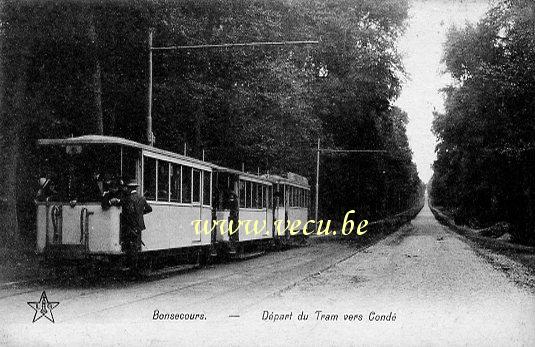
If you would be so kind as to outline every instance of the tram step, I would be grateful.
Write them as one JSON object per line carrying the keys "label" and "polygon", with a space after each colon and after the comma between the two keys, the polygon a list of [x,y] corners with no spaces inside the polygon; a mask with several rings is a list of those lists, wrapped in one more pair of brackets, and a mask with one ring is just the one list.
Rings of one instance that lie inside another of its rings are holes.
{"label": "tram step", "polygon": [[266,252],[264,251],[258,251],[256,252],[243,253],[239,254],[233,255],[233,259],[240,260],[245,260],[257,257],[262,255]]}
{"label": "tram step", "polygon": [[150,270],[143,274],[146,276],[158,276],[182,272],[193,269],[199,266],[197,265],[199,264],[184,264],[182,265],[173,266],[169,267],[165,267],[161,269],[155,270]]}

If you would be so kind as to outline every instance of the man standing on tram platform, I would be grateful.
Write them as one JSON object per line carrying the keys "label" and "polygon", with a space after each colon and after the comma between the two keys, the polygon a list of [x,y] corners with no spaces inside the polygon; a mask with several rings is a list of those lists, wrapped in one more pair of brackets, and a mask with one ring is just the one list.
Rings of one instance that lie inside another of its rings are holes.
{"label": "man standing on tram platform", "polygon": [[[229,191],[228,196],[229,220],[229,230],[230,234],[229,239],[230,243],[229,244],[229,254],[237,254],[237,245],[239,241],[239,204],[238,197],[234,191]],[[232,230],[230,230],[230,226],[232,223]]]}
{"label": "man standing on tram platform", "polygon": [[137,181],[133,180],[127,184],[126,194],[122,202],[122,219],[124,231],[124,237],[129,266],[131,271],[135,271],[139,270],[138,266],[139,254],[141,252],[142,238],[142,232],[145,228],[144,218],[144,214],[152,212],[151,206],[147,203],[146,199],[137,193]]}

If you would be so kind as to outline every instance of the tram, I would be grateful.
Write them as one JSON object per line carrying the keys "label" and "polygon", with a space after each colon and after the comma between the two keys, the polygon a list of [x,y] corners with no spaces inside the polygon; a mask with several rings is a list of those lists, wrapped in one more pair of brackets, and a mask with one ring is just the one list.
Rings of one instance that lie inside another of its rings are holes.
{"label": "tram", "polygon": [[293,241],[301,242],[307,237],[301,232],[296,235],[291,235],[289,226],[293,225],[297,221],[301,221],[301,227],[308,221],[310,198],[310,187],[306,178],[294,173],[288,173],[286,178],[278,175],[265,175],[263,176],[274,183],[274,207],[273,212],[275,221],[280,221],[275,225],[274,238],[277,243],[283,246],[291,245]]}
{"label": "tram", "polygon": [[[60,139],[42,139],[38,141],[41,152],[43,175],[51,187],[48,195],[36,200],[37,218],[37,252],[50,261],[77,261],[91,259],[111,262],[125,258],[125,247],[120,205],[104,207],[101,202],[106,183],[112,180],[127,182],[133,180],[137,181],[140,195],[144,196],[153,210],[144,217],[146,228],[141,234],[143,260],[157,257],[180,256],[189,259],[222,253],[234,254],[250,246],[265,249],[276,243],[288,245],[289,235],[278,235],[275,225],[275,219],[292,220],[296,219],[307,220],[310,188],[304,177],[289,173],[286,177],[270,175],[256,175],[222,167],[211,163],[117,137],[89,135],[74,138]],[[203,225],[209,226],[209,232],[205,232]],[[232,219],[233,229],[228,227]],[[221,221],[227,222],[225,227]]]}
{"label": "tram", "polygon": [[272,201],[273,183],[260,176],[221,167],[214,169],[216,180],[215,184],[218,194],[218,202],[214,208],[215,212],[214,230],[216,234],[214,241],[218,249],[225,248],[231,253],[238,253],[248,246],[253,245],[257,248],[264,249],[271,244],[273,237],[273,205]]}

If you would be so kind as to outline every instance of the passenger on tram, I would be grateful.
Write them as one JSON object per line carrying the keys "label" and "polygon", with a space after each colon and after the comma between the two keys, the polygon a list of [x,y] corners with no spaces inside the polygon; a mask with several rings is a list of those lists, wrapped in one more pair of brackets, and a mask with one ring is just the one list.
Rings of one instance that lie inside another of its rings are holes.
{"label": "passenger on tram", "polygon": [[124,197],[124,184],[122,180],[118,179],[110,179],[105,182],[103,187],[104,191],[102,195],[101,203],[102,209],[107,209],[113,206],[120,206],[122,201]]}
{"label": "passenger on tram", "polygon": [[124,234],[125,246],[129,264],[131,270],[134,271],[138,270],[138,265],[139,253],[143,244],[142,237],[142,231],[145,230],[144,215],[145,214],[152,212],[152,208],[147,202],[145,198],[137,193],[137,189],[138,185],[136,180],[132,180],[127,185],[127,191],[122,202],[123,209],[122,212],[122,219],[124,230]]}
{"label": "passenger on tram", "polygon": [[233,228],[234,232],[229,235],[230,243],[229,247],[230,249],[230,253],[232,254],[236,253],[236,245],[239,241],[239,234],[237,229],[239,225],[239,205],[238,196],[233,191],[229,189],[228,194],[229,198],[228,203],[228,207],[230,211],[229,218],[229,225],[232,220]]}
{"label": "passenger on tram", "polygon": [[40,187],[36,195],[36,200],[39,201],[45,201],[48,199],[52,199],[57,196],[57,192],[55,188],[55,186],[51,179],[50,179],[43,177],[39,179],[39,187]]}
{"label": "passenger on tram", "polygon": [[74,175],[71,179],[73,183],[69,183],[69,200],[74,201],[87,202],[100,201],[102,196],[102,192],[99,186],[100,175],[96,173],[91,175],[83,174]]}

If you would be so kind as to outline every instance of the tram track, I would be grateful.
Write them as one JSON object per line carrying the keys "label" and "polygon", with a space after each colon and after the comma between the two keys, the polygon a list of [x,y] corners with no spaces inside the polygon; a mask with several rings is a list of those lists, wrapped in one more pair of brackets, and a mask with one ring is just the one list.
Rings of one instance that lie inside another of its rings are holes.
{"label": "tram track", "polygon": [[[197,266],[168,271],[164,273],[160,273],[161,270],[155,270],[139,278],[134,279],[125,275],[121,275],[113,278],[109,278],[92,274],[87,275],[74,279],[77,283],[97,280],[96,284],[104,283],[104,286],[91,290],[91,294],[99,293],[100,291],[115,288],[122,284],[134,284],[152,282],[191,272],[207,269],[206,266]],[[73,277],[64,275],[56,277],[35,279],[36,280],[26,280],[13,283],[0,289],[5,290],[20,286],[36,286],[42,284],[43,286],[38,289],[34,289],[21,291],[8,295],[0,295],[0,300],[25,294],[41,292],[43,289],[48,290],[58,287],[62,289],[69,288],[75,289],[80,288],[87,288],[71,284],[64,286],[61,285],[73,279]],[[294,256],[288,255],[277,260],[279,261],[286,261]],[[245,264],[253,258],[234,261]],[[292,249],[274,252],[269,254],[280,254]],[[213,264],[216,265],[230,264],[227,262]],[[268,265],[268,269],[276,265]],[[110,285],[105,285],[108,280]],[[98,280],[106,281],[103,283]]]}
{"label": "tram track", "polygon": [[[119,308],[124,307],[145,301],[149,301],[196,287],[224,281],[234,277],[246,276],[250,275],[254,278],[257,267],[248,267],[240,271],[233,271],[230,273],[182,285],[168,290],[121,303],[98,310],[90,311],[64,321],[73,321],[80,318],[92,315],[105,313]],[[272,289],[269,294],[263,295],[259,298],[254,300],[244,300],[249,302],[245,305],[238,307],[238,310],[245,310],[258,304],[265,300],[278,295],[296,286],[301,282],[318,274],[326,271],[350,259],[359,253],[371,247],[396,232],[403,232],[404,225],[391,233],[386,233],[374,239],[369,243],[361,245],[339,258],[337,258],[319,269],[315,269],[310,271],[287,284]],[[263,267],[263,273],[256,279],[247,281],[248,287],[255,288],[260,288],[267,283],[276,283],[276,279],[280,276],[281,271],[274,263]],[[244,290],[243,285],[239,284],[224,288],[213,293],[209,296],[202,299],[205,302],[210,302],[216,299],[220,299],[225,295],[240,290]],[[294,264],[291,268],[284,270],[289,272],[311,267],[319,261],[316,259],[311,259]],[[293,254],[278,260],[280,263],[295,257]],[[195,308],[197,304],[193,304],[181,307],[184,309]],[[311,248],[309,248],[309,254],[315,251]],[[264,271],[268,269],[272,269],[267,273]]]}
{"label": "tram track", "polygon": [[[268,294],[247,303],[243,309],[253,306],[267,299],[285,292],[305,280],[330,269],[374,245],[389,236],[404,228],[405,224],[390,232],[382,232],[371,238],[361,238],[362,243],[346,242],[339,239],[333,239],[331,243],[344,243],[353,249],[341,257],[337,257],[320,268],[315,268],[314,264],[318,262],[318,250],[315,246],[324,242],[316,243],[312,245],[264,254],[262,257],[215,265],[219,268],[236,264],[238,267],[230,272],[195,281],[174,286],[167,290],[123,302],[98,310],[93,310],[64,321],[68,321],[93,314],[97,314],[140,302],[147,301],[200,286],[208,286],[212,283],[224,282],[235,276],[237,284],[239,279],[247,278],[247,287],[255,288],[276,283],[281,274],[280,264],[293,264],[293,267],[282,269],[286,274],[293,273],[290,281],[270,289]],[[111,289],[118,289],[130,287],[134,290],[136,285],[143,285],[171,279],[180,275],[193,274],[200,271],[213,272],[207,267],[195,267],[184,270],[173,271],[161,275],[153,273],[141,278],[141,281],[131,279],[126,277],[109,279],[101,276],[86,276],[77,279],[75,284],[70,283],[66,286],[62,285],[71,280],[70,276],[63,276],[51,279],[41,280],[25,284],[34,286],[39,283],[45,283],[43,287],[20,291],[7,295],[0,296],[0,301],[18,296],[34,293],[38,294],[43,290],[83,289],[83,293],[78,292],[68,295],[69,290],[65,291],[61,301],[66,302],[85,296],[96,296],[104,294]],[[204,299],[210,301],[223,296],[227,292],[243,289],[243,284],[239,284],[213,293]],[[264,259],[261,273],[258,278],[258,267],[250,264],[256,259]],[[99,286],[96,288],[86,288],[87,283]],[[311,260],[306,260],[311,254],[315,253]],[[307,269],[304,275],[299,274],[303,269]],[[297,258],[303,260],[296,263]]]}

